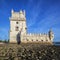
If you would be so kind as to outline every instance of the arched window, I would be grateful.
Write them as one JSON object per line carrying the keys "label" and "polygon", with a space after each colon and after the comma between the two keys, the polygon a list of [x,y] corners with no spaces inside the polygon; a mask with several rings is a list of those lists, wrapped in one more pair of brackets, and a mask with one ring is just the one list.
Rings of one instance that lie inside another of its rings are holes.
{"label": "arched window", "polygon": [[33,39],[32,40],[33,42]]}
{"label": "arched window", "polygon": [[41,40],[42,42],[44,41],[42,40]]}
{"label": "arched window", "polygon": [[25,29],[27,29],[26,26]]}
{"label": "arched window", "polygon": [[19,31],[19,27],[17,25],[16,27],[16,31]]}
{"label": "arched window", "polygon": [[38,41],[37,39],[36,41]]}
{"label": "arched window", "polygon": [[46,41],[48,41],[47,39]]}
{"label": "arched window", "polygon": [[18,24],[18,22],[15,23]]}

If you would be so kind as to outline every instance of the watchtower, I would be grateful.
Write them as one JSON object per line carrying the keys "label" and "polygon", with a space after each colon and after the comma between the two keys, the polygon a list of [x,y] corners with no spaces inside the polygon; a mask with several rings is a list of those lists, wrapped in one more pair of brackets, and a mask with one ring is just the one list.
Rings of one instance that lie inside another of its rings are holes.
{"label": "watchtower", "polygon": [[24,11],[20,10],[20,12],[14,12],[13,8],[11,11],[10,24],[10,43],[20,43],[21,42],[20,37],[21,39],[20,34],[24,35],[25,33],[26,35],[26,23],[25,10]]}

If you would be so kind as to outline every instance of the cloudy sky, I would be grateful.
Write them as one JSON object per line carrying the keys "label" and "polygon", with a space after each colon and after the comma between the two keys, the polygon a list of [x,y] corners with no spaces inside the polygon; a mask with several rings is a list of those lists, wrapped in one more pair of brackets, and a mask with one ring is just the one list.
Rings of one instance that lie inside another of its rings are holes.
{"label": "cloudy sky", "polygon": [[27,26],[28,30],[27,28],[28,33],[48,33],[49,29],[53,29],[51,30],[53,31],[55,36],[54,41],[60,41],[60,0],[0,0],[0,39],[5,40],[5,39],[9,39],[9,33],[10,23],[9,18],[11,15],[11,9],[14,9],[14,11],[18,11],[19,12],[21,10],[25,10],[26,12]]}

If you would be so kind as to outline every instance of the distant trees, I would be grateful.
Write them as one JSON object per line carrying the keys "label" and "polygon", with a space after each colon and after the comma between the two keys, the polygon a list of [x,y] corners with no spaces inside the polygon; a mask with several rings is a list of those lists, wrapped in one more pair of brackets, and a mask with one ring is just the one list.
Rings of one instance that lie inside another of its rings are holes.
{"label": "distant trees", "polygon": [[3,41],[1,40],[0,40],[1,43]]}
{"label": "distant trees", "polygon": [[9,39],[7,40],[0,40],[0,42],[5,43],[9,43]]}

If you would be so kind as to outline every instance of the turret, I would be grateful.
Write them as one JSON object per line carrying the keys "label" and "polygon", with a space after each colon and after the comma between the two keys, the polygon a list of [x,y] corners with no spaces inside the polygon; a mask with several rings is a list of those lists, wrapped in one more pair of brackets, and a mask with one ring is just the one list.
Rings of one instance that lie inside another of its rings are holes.
{"label": "turret", "polygon": [[12,13],[15,11],[12,9],[11,12]]}
{"label": "turret", "polygon": [[25,17],[25,9],[23,12],[23,13]]}
{"label": "turret", "polygon": [[23,14],[23,12],[24,11],[20,10],[20,14]]}
{"label": "turret", "polygon": [[54,39],[54,35],[51,29],[49,32],[49,39],[52,40]]}

